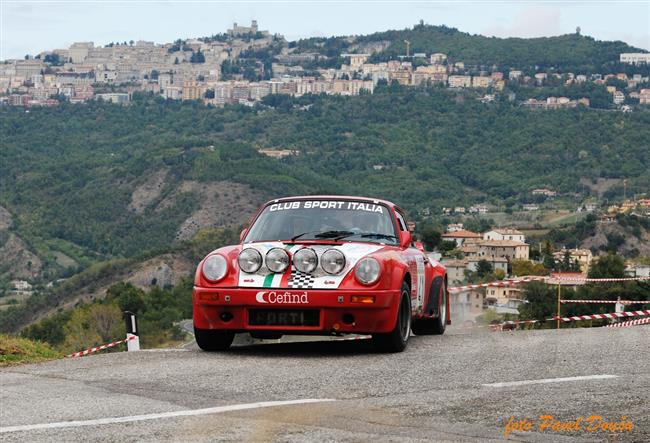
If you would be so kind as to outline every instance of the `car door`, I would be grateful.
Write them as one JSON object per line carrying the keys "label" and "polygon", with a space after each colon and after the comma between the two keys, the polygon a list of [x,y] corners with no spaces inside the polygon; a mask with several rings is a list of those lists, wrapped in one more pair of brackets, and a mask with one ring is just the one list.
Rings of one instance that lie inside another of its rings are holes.
{"label": "car door", "polygon": [[[432,275],[432,269],[428,259],[423,251],[417,248],[411,243],[404,251],[406,261],[408,265],[411,278],[411,301],[412,311],[414,315],[419,315],[423,313],[429,286],[427,282],[431,279],[426,277]],[[396,209],[396,214],[398,229],[403,232],[408,230],[406,221],[404,215],[400,210]]]}

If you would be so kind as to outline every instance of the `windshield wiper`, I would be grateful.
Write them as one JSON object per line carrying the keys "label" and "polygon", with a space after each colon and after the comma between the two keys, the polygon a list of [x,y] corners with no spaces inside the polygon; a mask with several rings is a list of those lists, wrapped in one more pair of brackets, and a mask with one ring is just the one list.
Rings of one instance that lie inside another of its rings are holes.
{"label": "windshield wiper", "polygon": [[356,234],[355,233],[351,231],[336,230],[332,230],[330,231],[326,231],[315,235],[314,237],[318,238],[327,239],[331,239],[338,240],[346,237],[352,235]]}
{"label": "windshield wiper", "polygon": [[[328,239],[339,240],[347,237],[354,236],[359,236],[363,238],[395,239],[396,241],[397,237],[389,234],[373,233],[359,233],[351,231],[337,230],[329,230],[331,231],[326,231],[315,234],[314,237],[320,239]],[[291,238],[291,241],[294,241],[303,236],[310,233],[316,231],[308,231],[297,235]]]}
{"label": "windshield wiper", "polygon": [[294,241],[303,236],[309,233],[309,231],[305,232],[304,232],[297,235],[291,238],[291,241]]}
{"label": "windshield wiper", "polygon": [[291,241],[294,241],[308,234],[312,233],[317,232],[313,237],[320,239],[336,239],[343,238],[350,235],[353,235],[354,233],[350,231],[334,230],[321,232],[315,231],[309,231],[301,233],[291,238]]}

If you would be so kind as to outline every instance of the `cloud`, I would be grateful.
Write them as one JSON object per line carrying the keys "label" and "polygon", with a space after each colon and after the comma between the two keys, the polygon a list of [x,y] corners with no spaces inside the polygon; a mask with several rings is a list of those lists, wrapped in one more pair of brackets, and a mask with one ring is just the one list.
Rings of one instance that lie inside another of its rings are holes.
{"label": "cloud", "polygon": [[496,23],[484,29],[482,33],[487,36],[506,37],[535,37],[550,36],[562,34],[561,19],[561,13],[560,8],[546,5],[528,5],[517,13],[514,18],[508,21],[504,20],[500,23]]}

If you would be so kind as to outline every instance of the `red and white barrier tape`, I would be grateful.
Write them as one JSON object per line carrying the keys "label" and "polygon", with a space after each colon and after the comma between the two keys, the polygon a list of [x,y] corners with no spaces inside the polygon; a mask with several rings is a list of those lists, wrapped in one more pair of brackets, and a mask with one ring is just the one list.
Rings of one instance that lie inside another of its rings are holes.
{"label": "red and white barrier tape", "polygon": [[459,292],[467,290],[490,287],[504,287],[526,283],[534,281],[542,281],[546,279],[546,277],[539,276],[541,277],[526,277],[518,279],[513,279],[496,281],[487,283],[466,285],[465,286],[451,287],[450,286],[448,290],[451,292]]}
{"label": "red and white barrier tape", "polygon": [[639,319],[615,323],[608,325],[605,326],[607,327],[624,327],[633,326],[637,325],[650,324],[650,317],[647,318]]}
{"label": "red and white barrier tape", "polygon": [[641,281],[650,280],[650,277],[637,277],[615,278],[597,278],[575,277],[565,277],[560,276],[556,277],[545,277],[548,279],[564,281],[568,281],[575,282],[573,281],[588,282],[616,282],[637,281]]}
{"label": "red and white barrier tape", "polygon": [[113,343],[104,344],[100,346],[91,348],[78,352],[65,356],[68,358],[73,358],[87,355],[91,353],[106,349],[128,341],[133,340],[138,337],[132,335],[123,340],[112,342]]}
{"label": "red and white barrier tape", "polygon": [[458,292],[475,289],[490,287],[504,287],[536,281],[543,281],[547,283],[549,280],[565,282],[617,282],[640,281],[650,281],[650,277],[609,278],[566,277],[531,276],[514,279],[500,280],[491,282],[452,287],[448,288],[449,292]]}
{"label": "red and white barrier tape", "polygon": [[618,303],[623,304],[650,304],[650,300],[643,301],[623,300],[618,301],[616,300],[559,300],[563,304],[571,303],[588,304],[606,304],[604,303],[610,304],[614,304]]}
{"label": "red and white barrier tape", "polygon": [[640,311],[631,311],[616,313],[595,314],[591,315],[586,315],[566,317],[562,317],[560,318],[556,316],[549,320],[556,320],[560,319],[565,322],[574,321],[588,320],[599,319],[610,319],[627,317],[644,316],[650,315],[650,310],[642,310]]}

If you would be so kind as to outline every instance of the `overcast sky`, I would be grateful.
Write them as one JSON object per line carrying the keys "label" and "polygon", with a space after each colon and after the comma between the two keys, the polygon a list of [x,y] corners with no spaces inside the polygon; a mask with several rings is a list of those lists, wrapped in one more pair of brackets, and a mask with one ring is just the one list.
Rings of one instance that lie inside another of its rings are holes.
{"label": "overcast sky", "polygon": [[114,41],[144,40],[164,43],[178,38],[199,37],[223,32],[235,22],[247,26],[252,19],[257,19],[261,29],[284,35],[289,40],[312,36],[363,34],[390,29],[403,29],[423,20],[429,24],[452,26],[467,32],[500,37],[514,36],[521,37],[550,36],[574,32],[579,25],[583,34],[602,40],[622,40],[634,46],[650,50],[650,0],[586,1],[447,1],[300,1],[288,0],[280,1],[146,0],[64,1],[0,0],[0,59],[16,58],[46,50],[65,48],[75,41],[92,41],[99,46]]}

